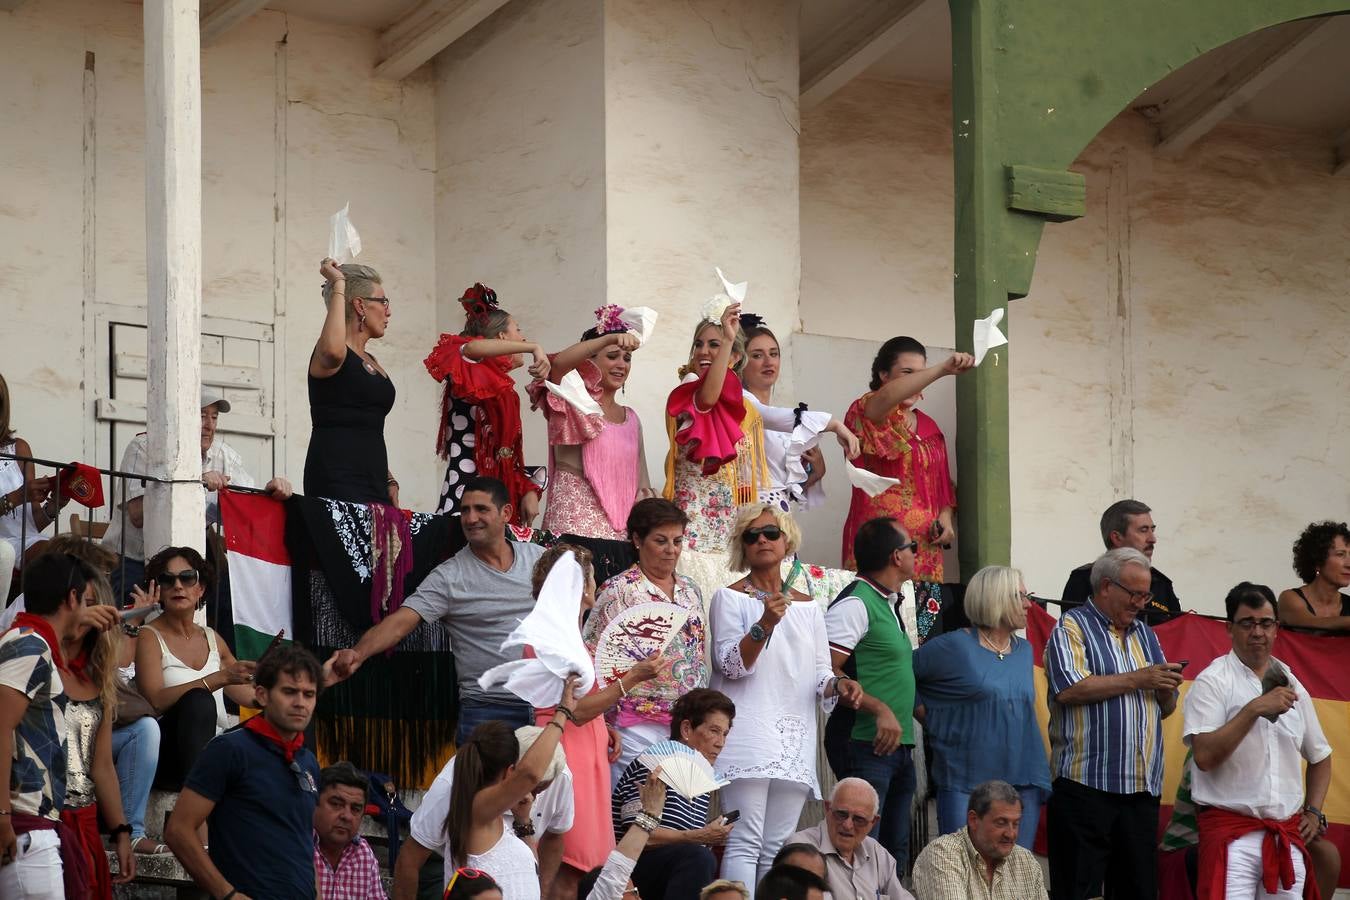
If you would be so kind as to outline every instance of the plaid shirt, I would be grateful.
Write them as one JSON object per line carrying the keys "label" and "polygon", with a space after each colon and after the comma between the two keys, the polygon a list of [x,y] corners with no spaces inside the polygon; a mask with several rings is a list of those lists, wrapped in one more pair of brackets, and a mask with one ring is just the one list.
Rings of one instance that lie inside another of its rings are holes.
{"label": "plaid shirt", "polygon": [[318,882],[320,900],[385,900],[386,894],[382,884],[379,865],[369,844],[359,835],[345,848],[336,868],[332,867],[320,849],[319,836],[314,832],[314,864]]}
{"label": "plaid shirt", "polygon": [[926,900],[1046,900],[1047,894],[1040,865],[1031,852],[1019,846],[994,869],[992,884],[985,882],[986,864],[970,840],[968,829],[963,826],[959,831],[942,836],[929,843],[919,855],[914,868],[914,888],[917,896]]}

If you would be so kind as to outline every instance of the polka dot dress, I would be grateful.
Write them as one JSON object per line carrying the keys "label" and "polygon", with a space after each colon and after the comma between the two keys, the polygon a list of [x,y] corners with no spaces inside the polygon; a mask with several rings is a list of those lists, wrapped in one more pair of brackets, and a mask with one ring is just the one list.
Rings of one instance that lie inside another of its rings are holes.
{"label": "polka dot dress", "polygon": [[461,399],[453,399],[449,417],[445,444],[448,462],[437,511],[441,513],[458,514],[465,484],[476,475],[475,449],[476,440],[473,428],[473,418],[478,412],[476,407]]}

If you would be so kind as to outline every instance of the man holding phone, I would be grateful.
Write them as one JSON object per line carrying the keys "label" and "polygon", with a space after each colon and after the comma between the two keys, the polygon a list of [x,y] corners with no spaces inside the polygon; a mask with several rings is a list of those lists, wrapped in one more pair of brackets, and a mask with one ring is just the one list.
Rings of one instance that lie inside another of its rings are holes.
{"label": "man holding phone", "polygon": [[1182,665],[1167,662],[1155,634],[1140,615],[1152,599],[1149,557],[1130,547],[1106,552],[1092,566],[1093,597],[1081,607],[1065,611],[1049,638],[1043,655],[1049,688],[1049,731],[1052,749],[1053,793],[1047,806],[1051,893],[1057,900],[1084,900],[1104,894],[1106,900],[1156,900],[1156,836],[1163,772],[1162,720],[1175,711]]}

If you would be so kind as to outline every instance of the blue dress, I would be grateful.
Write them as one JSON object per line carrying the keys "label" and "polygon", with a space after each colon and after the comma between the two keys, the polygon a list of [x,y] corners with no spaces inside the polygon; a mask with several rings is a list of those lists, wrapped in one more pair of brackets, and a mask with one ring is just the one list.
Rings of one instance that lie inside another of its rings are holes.
{"label": "blue dress", "polygon": [[1027,640],[1014,637],[1012,651],[1000,660],[997,654],[981,645],[976,629],[963,629],[928,640],[914,651],[913,666],[917,689],[916,702],[926,706],[925,729],[932,743],[932,776],[938,788],[967,794],[984,781],[999,779],[1018,787],[1036,786],[1048,795],[1050,789],[1049,768],[1045,744],[1036,718],[1032,650]]}

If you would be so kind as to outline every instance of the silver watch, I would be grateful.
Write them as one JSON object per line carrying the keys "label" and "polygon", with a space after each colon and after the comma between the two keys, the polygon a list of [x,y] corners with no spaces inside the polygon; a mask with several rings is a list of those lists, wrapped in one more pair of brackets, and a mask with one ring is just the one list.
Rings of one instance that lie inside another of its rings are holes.
{"label": "silver watch", "polygon": [[767,632],[759,622],[755,622],[751,626],[748,633],[750,638],[757,643],[763,643],[767,637]]}

